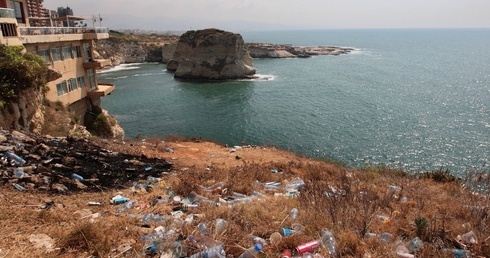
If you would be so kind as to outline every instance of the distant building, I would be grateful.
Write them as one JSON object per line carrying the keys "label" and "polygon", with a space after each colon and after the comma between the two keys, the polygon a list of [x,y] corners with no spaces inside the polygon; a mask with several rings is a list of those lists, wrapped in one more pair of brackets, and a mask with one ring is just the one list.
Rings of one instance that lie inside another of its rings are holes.
{"label": "distant building", "polygon": [[[28,52],[35,53],[42,57],[50,68],[60,74],[60,78],[50,81],[47,86],[49,89],[45,97],[52,102],[60,102],[67,106],[76,113],[82,124],[85,113],[97,109],[100,105],[100,98],[109,94],[115,89],[115,85],[98,83],[95,69],[110,63],[110,60],[94,60],[93,49],[94,40],[109,38],[108,28],[87,28],[59,26],[58,22],[65,21],[69,24],[75,21],[80,21],[86,18],[72,16],[66,13],[73,14],[72,10],[64,13],[66,17],[56,17],[56,12],[50,12],[48,17],[29,17],[29,2],[35,2],[41,7],[43,1],[15,0],[0,0],[0,44],[11,46],[23,45]],[[49,26],[32,26],[36,23],[40,24],[47,21]]]}
{"label": "distant building", "polygon": [[[74,14],[73,9],[67,6],[66,8],[64,7],[58,7],[57,10],[58,16],[61,17],[73,16]],[[63,21],[63,26],[72,27],[74,27],[74,21]]]}

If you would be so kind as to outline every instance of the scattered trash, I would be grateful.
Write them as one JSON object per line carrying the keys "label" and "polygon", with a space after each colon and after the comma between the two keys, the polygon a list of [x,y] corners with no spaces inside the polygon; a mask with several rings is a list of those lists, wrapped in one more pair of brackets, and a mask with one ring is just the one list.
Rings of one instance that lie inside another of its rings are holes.
{"label": "scattered trash", "polygon": [[452,249],[446,248],[441,250],[442,253],[447,255],[451,255],[455,258],[471,258],[472,256],[470,251],[469,250],[457,249]]}
{"label": "scattered trash", "polygon": [[18,190],[22,192],[23,191],[25,191],[25,188],[20,185],[16,183],[11,184]]}
{"label": "scattered trash", "polygon": [[298,212],[299,212],[297,208],[292,208],[289,214],[289,218],[290,217],[294,220],[296,220],[298,217]]}
{"label": "scattered trash", "polygon": [[476,235],[473,231],[471,231],[459,236],[461,239],[463,243],[468,244],[474,244],[478,243],[478,239]]}
{"label": "scattered trash", "polygon": [[330,231],[326,230],[321,233],[321,242],[325,249],[326,248],[327,249],[329,253],[332,257],[336,257],[337,255],[337,243],[333,233]]}
{"label": "scattered trash", "polygon": [[319,248],[320,244],[321,243],[317,240],[313,241],[311,241],[301,245],[297,246],[296,249],[295,248],[297,254],[301,254],[314,252]]}
{"label": "scattered trash", "polygon": [[262,245],[258,243],[253,246],[249,248],[241,254],[238,258],[253,258],[258,257],[259,252],[262,250]]}
{"label": "scattered trash", "polygon": [[29,236],[29,241],[32,245],[33,243],[34,248],[41,249],[45,249],[46,251],[44,252],[48,253],[52,253],[50,252],[54,251],[54,241],[52,238],[45,234],[32,234],[30,235]]}
{"label": "scattered trash", "polygon": [[110,203],[116,205],[124,203],[128,201],[129,201],[129,199],[120,195],[117,195],[113,197],[110,201]]}

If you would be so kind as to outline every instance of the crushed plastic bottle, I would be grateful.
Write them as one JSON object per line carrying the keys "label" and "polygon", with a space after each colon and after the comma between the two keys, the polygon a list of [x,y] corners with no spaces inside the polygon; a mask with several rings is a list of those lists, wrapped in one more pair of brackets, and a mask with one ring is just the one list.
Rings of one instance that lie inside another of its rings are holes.
{"label": "crushed plastic bottle", "polygon": [[208,249],[200,252],[193,255],[189,256],[189,258],[226,258],[226,253],[221,245],[217,245],[219,246],[215,246]]}
{"label": "crushed plastic bottle", "polygon": [[446,248],[441,250],[442,253],[450,255],[448,254],[450,254],[455,258],[472,258],[471,252],[469,250],[457,249],[452,249]]}
{"label": "crushed plastic bottle", "polygon": [[337,257],[337,243],[333,233],[331,231],[327,230],[326,230],[321,233],[321,243],[328,251],[332,257]]}
{"label": "crushed plastic bottle", "polygon": [[290,192],[292,192],[299,191],[301,187],[305,185],[304,181],[301,178],[297,177],[293,179],[284,186],[284,190]]}
{"label": "crushed plastic bottle", "polygon": [[471,231],[461,235],[461,237],[462,241],[466,244],[474,244],[478,243],[478,239],[476,235],[473,231]]}
{"label": "crushed plastic bottle", "polygon": [[416,237],[411,240],[410,241],[406,246],[410,253],[413,253],[419,250],[423,247],[423,243],[421,239],[418,237]]}
{"label": "crushed plastic bottle", "polygon": [[135,200],[131,200],[125,203],[120,207],[119,206],[116,210],[117,213],[128,210],[129,209],[133,208],[136,202]]}
{"label": "crushed plastic bottle", "polygon": [[255,245],[249,248],[241,254],[238,258],[253,258],[258,257],[259,252],[262,250],[262,245],[260,244],[255,244]]}
{"label": "crushed plastic bottle", "polygon": [[25,178],[30,176],[26,173],[25,173],[23,168],[21,167],[17,168],[15,168],[14,171],[13,171],[16,178],[20,179]]}
{"label": "crushed plastic bottle", "polygon": [[164,216],[153,214],[155,213],[151,212],[147,214],[142,218],[142,223],[146,225],[150,223],[156,223],[164,220],[165,218]]}
{"label": "crushed plastic bottle", "polygon": [[214,239],[203,234],[198,233],[194,235],[193,234],[189,235],[189,241],[197,247],[201,249],[208,249],[217,246],[221,246],[223,243]]}

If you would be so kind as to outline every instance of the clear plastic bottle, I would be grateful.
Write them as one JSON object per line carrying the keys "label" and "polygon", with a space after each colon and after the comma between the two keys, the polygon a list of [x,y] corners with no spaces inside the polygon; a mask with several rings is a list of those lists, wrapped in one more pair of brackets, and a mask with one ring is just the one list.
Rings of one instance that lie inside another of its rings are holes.
{"label": "clear plastic bottle", "polygon": [[451,255],[455,258],[472,258],[471,252],[469,250],[457,249],[452,249],[447,248],[440,250],[445,254],[453,254]]}
{"label": "clear plastic bottle", "polygon": [[219,218],[217,218],[215,224],[215,234],[217,235],[221,235],[226,229],[227,225],[227,221],[223,219]]}
{"label": "clear plastic bottle", "polygon": [[410,241],[406,246],[410,253],[413,253],[417,251],[423,247],[423,243],[421,239],[418,237],[416,237],[411,240]]}
{"label": "clear plastic bottle", "polygon": [[226,253],[221,245],[217,245],[219,246],[215,246],[208,249],[192,255],[188,257],[191,258],[226,258]]}
{"label": "clear plastic bottle", "polygon": [[332,257],[337,257],[337,243],[333,233],[330,231],[326,230],[321,233],[321,242],[323,246],[327,249]]}
{"label": "clear plastic bottle", "polygon": [[253,258],[258,257],[259,252],[262,250],[262,245],[260,244],[255,244],[255,245],[249,248],[241,254],[238,258]]}
{"label": "clear plastic bottle", "polygon": [[267,246],[268,244],[266,240],[258,236],[256,236],[252,234],[248,234],[247,237],[247,239],[255,245],[256,244],[261,244],[263,248]]}
{"label": "clear plastic bottle", "polygon": [[298,212],[299,212],[297,208],[292,208],[289,214],[290,217],[294,220],[296,220],[298,217]]}
{"label": "clear plastic bottle", "polygon": [[135,200],[130,200],[120,207],[119,206],[116,210],[117,213],[133,208],[136,202]]}
{"label": "clear plastic bottle", "polygon": [[26,161],[22,158],[14,153],[10,152],[11,151],[6,151],[5,155],[10,159],[21,165],[27,164],[26,163]]}

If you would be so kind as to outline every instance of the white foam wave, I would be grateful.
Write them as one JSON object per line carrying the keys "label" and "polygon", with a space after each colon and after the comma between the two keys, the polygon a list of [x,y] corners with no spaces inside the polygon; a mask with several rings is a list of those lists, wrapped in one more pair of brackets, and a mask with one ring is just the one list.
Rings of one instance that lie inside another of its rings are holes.
{"label": "white foam wave", "polygon": [[143,64],[141,63],[132,63],[130,64],[122,64],[114,67],[108,68],[110,69],[105,69],[98,71],[99,75],[101,73],[105,73],[118,71],[127,70],[139,69],[140,67],[139,65]]}
{"label": "white foam wave", "polygon": [[270,81],[275,80],[276,76],[274,75],[266,75],[260,74],[256,74],[250,79],[244,79],[239,81]]}

